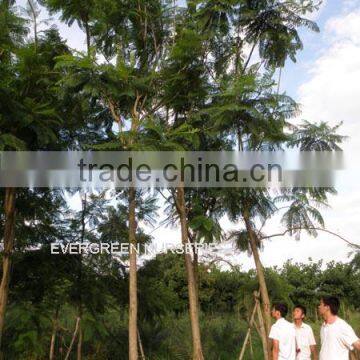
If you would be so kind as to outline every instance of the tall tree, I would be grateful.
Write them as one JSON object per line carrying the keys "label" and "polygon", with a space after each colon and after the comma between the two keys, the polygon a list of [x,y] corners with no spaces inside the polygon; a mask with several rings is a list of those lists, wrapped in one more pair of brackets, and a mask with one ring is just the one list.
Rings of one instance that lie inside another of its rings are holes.
{"label": "tall tree", "polygon": [[[270,192],[261,189],[255,190],[246,190],[241,192],[232,190],[224,197],[230,218],[235,221],[240,213],[245,224],[245,230],[232,232],[229,237],[235,239],[239,248],[248,251],[253,255],[256,266],[265,319],[266,332],[270,330],[271,321],[270,314],[270,300],[269,293],[266,283],[264,270],[260,260],[259,251],[264,245],[262,240],[272,237],[261,233],[268,219],[286,209],[282,216],[282,223],[290,234],[299,237],[301,232],[305,231],[312,236],[317,236],[317,232],[324,227],[324,221],[318,208],[327,206],[327,195],[335,192],[333,188],[297,188],[284,188],[282,196],[275,196]],[[289,145],[297,148],[301,151],[323,151],[340,150],[339,146],[345,137],[337,134],[338,126],[331,127],[326,124],[317,125],[306,123],[295,128],[289,139]],[[261,228],[256,230],[255,218],[260,218]],[[279,208],[276,206],[280,202],[286,205]],[[244,196],[240,201],[239,196]]]}
{"label": "tall tree", "polygon": [[[59,135],[61,121],[60,116],[61,106],[58,101],[55,84],[60,79],[54,71],[54,56],[66,52],[66,47],[59,37],[54,36],[55,30],[44,33],[43,37],[38,41],[38,47],[34,47],[32,43],[22,46],[8,40],[16,40],[19,32],[24,33],[24,29],[20,27],[21,20],[15,16],[12,9],[8,7],[6,20],[10,22],[5,29],[11,33],[2,37],[4,41],[4,51],[3,55],[5,60],[1,62],[1,70],[7,75],[1,80],[6,81],[6,87],[1,91],[0,102],[1,113],[0,117],[2,128],[0,135],[0,150],[42,150],[54,148],[59,144]],[[6,248],[3,264],[3,275],[1,284],[0,309],[0,338],[2,334],[9,284],[9,271],[11,264],[11,258],[16,234],[14,233],[16,206],[16,189],[8,187],[5,191],[5,219],[4,248]]]}
{"label": "tall tree", "polygon": [[[118,131],[113,134],[100,145],[97,149],[116,149],[129,150],[141,148],[141,144],[136,143],[136,136],[141,130],[145,119],[153,114],[159,107],[156,97],[158,84],[156,82],[161,56],[166,46],[167,26],[165,15],[166,7],[161,1],[114,3],[112,8],[105,8],[98,4],[99,13],[94,25],[95,29],[100,29],[100,33],[95,33],[95,39],[104,49],[105,55],[115,47],[120,50],[116,53],[117,65],[96,65],[95,58],[87,59],[72,59],[72,61],[63,61],[59,64],[74,69],[78,76],[87,76],[86,84],[101,102],[111,116],[113,121],[118,127]],[[131,251],[130,261],[129,302],[129,359],[138,359],[137,304],[137,259],[135,251]],[[137,226],[136,209],[139,205],[137,192],[132,183],[128,192],[129,216],[129,240],[131,248],[136,247],[136,232]],[[104,26],[116,34],[111,42],[107,41],[103,43],[103,35],[101,31]],[[114,14],[123,13],[123,9],[126,16],[124,21],[115,21]]]}
{"label": "tall tree", "polygon": [[[7,237],[4,236],[4,240],[10,239],[8,232],[10,231],[12,243],[4,242],[4,248],[2,258],[3,263],[1,289],[2,329],[5,329],[4,319],[7,306],[10,282],[10,271],[13,270],[13,260],[15,251],[25,251],[29,248],[33,247],[37,247],[39,243],[46,244],[56,240],[61,231],[57,229],[61,227],[60,220],[60,209],[63,205],[63,201],[60,192],[54,192],[47,189],[36,189],[32,190],[26,189],[17,189],[12,211],[16,212],[16,219],[12,217],[12,222],[9,224],[9,213],[5,212],[0,221],[0,229]],[[7,188],[1,194],[1,198],[0,202],[6,210],[9,205],[9,192]]]}
{"label": "tall tree", "polygon": [[[2,127],[0,134],[0,150],[15,149],[22,149],[26,146],[24,142],[6,128],[6,124],[9,124],[16,108],[19,104],[14,101],[14,95],[17,95],[13,85],[14,79],[12,72],[14,51],[21,45],[22,37],[28,32],[24,26],[24,20],[16,15],[9,1],[2,1],[0,4],[1,9],[0,14],[1,29],[0,34],[0,71],[2,83],[0,93],[0,119]],[[8,291],[10,279],[11,257],[14,244],[15,208],[15,188],[6,188],[4,205],[5,221],[3,243],[4,241],[4,253],[2,265],[3,269],[0,290],[0,350],[4,324],[4,320],[8,295]]]}

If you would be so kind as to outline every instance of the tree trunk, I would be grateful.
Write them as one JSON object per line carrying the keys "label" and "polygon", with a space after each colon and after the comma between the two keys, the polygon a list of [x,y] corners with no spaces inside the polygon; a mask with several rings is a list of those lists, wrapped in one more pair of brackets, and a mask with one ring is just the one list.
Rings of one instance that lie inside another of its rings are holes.
{"label": "tree trunk", "polygon": [[264,360],[267,360],[272,359],[272,356],[270,352],[271,350],[271,346],[270,348],[269,343],[265,328],[264,321],[261,309],[260,305],[259,307],[258,305],[257,309],[259,325],[259,333],[261,337],[262,344],[263,350]]}
{"label": "tree trunk", "polygon": [[59,347],[58,351],[60,355],[60,359],[63,359],[64,348],[63,347],[64,343],[64,339],[62,334],[60,330],[59,335]]}
{"label": "tree trunk", "polygon": [[184,191],[184,187],[178,187],[177,190],[177,198],[176,196],[177,209],[179,214],[181,227],[181,235],[182,243],[185,248],[184,254],[187,277],[189,298],[190,316],[192,335],[193,356],[192,357],[193,360],[203,360],[204,358],[202,350],[201,338],[199,322],[199,306],[197,298],[196,283],[193,265],[191,255],[186,251],[186,247],[190,244],[188,237],[188,231],[186,213]]}
{"label": "tree trunk", "polygon": [[254,360],[254,356],[253,343],[251,332],[250,332],[249,336],[250,350],[250,358],[253,360]]}
{"label": "tree trunk", "polygon": [[35,51],[37,51],[38,43],[38,39],[37,22],[37,17],[36,10],[34,7],[34,5],[31,0],[28,0],[28,2],[30,9],[32,13],[33,23],[34,39]]}
{"label": "tree trunk", "polygon": [[86,35],[87,52],[88,56],[90,55],[90,48],[91,44],[90,40],[91,42],[90,35],[90,30],[89,26],[88,21],[85,21],[85,25],[84,23]]}
{"label": "tree trunk", "polygon": [[82,358],[82,351],[83,333],[82,327],[81,325],[82,319],[80,319],[79,324],[79,332],[77,348],[77,360],[81,360]]}
{"label": "tree trunk", "polygon": [[65,360],[68,360],[69,358],[74,344],[78,333],[80,321],[80,318],[78,317],[77,316],[75,328],[71,342],[66,355]]}
{"label": "tree trunk", "polygon": [[15,228],[15,188],[5,188],[5,200],[4,204],[5,222],[4,230],[3,249],[2,277],[1,281],[0,290],[0,350],[2,344],[1,344],[4,327],[5,314],[6,310],[8,295],[9,292],[10,276],[13,248],[14,248]]}
{"label": "tree trunk", "polygon": [[[255,232],[253,230],[249,215],[245,212],[243,216],[249,236],[250,245],[252,252],[256,268],[259,284],[260,293],[261,297],[264,316],[264,322],[266,334],[266,338],[269,335],[271,326],[271,314],[270,301],[266,283],[265,279],[264,270],[260,259],[259,252],[257,245],[257,240]],[[270,348],[268,345],[268,352],[270,356]],[[267,340],[269,342],[268,337]]]}
{"label": "tree trunk", "polygon": [[136,206],[136,191],[134,187],[129,188],[129,233],[130,253],[129,284],[129,360],[138,360],[137,326],[137,263],[136,244],[137,246],[136,237],[136,212],[135,214]]}
{"label": "tree trunk", "polygon": [[53,329],[51,338],[49,356],[49,360],[54,360],[55,352],[55,344],[57,332],[58,326],[58,322],[59,308],[57,308],[55,314],[55,316],[53,322]]}
{"label": "tree trunk", "polygon": [[[78,285],[78,311],[79,325],[78,334],[79,332],[77,347],[77,360],[82,360],[82,344],[83,340],[82,321],[83,310],[82,289],[82,279],[83,275],[82,262],[82,255],[80,252],[79,257],[79,263],[78,282],[77,287]],[[81,230],[81,245],[85,241],[86,227],[86,222],[87,200],[87,195],[85,192],[82,197],[82,207]]]}
{"label": "tree trunk", "polygon": [[243,151],[243,146],[242,135],[240,127],[238,127],[237,131],[238,147],[238,151]]}
{"label": "tree trunk", "polygon": [[78,342],[76,359],[79,360],[81,360],[82,356],[82,346],[83,336],[83,332],[81,326],[81,320],[80,318],[79,331],[79,337]]}
{"label": "tree trunk", "polygon": [[279,95],[280,89],[281,80],[282,72],[282,67],[280,67],[279,70],[278,84],[277,91],[277,95]]}
{"label": "tree trunk", "polygon": [[[199,289],[198,291],[199,285],[199,280],[198,261],[198,255],[197,250],[195,245],[196,241],[188,234],[188,238],[192,244],[193,258],[192,262],[193,262],[194,275],[195,281],[196,296],[198,303],[199,301]],[[194,237],[195,239],[197,238],[196,233]]]}
{"label": "tree trunk", "polygon": [[196,296],[198,302],[199,300],[199,277],[198,260],[198,254],[196,250],[195,249],[193,256],[193,262],[194,274],[195,282]]}

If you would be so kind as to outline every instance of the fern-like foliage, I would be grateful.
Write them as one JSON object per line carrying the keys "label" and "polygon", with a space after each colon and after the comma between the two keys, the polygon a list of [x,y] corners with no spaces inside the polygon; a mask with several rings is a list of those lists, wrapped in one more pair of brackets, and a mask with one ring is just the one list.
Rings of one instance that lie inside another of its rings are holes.
{"label": "fern-like foliage", "polygon": [[305,121],[297,127],[296,127],[292,135],[292,138],[289,143],[289,146],[293,148],[296,147],[303,151],[340,151],[341,149],[340,144],[344,142],[348,137],[341,135],[337,133],[342,124],[342,122],[334,126],[330,126],[327,122],[323,122],[316,124]]}

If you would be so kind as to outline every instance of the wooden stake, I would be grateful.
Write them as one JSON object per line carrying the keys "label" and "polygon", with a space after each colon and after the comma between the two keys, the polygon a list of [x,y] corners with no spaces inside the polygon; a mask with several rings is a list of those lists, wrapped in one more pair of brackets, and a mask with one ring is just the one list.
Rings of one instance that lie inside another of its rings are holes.
{"label": "wooden stake", "polygon": [[143,347],[139,331],[137,331],[138,337],[138,341],[139,345],[140,355],[142,360],[146,360]]}
{"label": "wooden stake", "polygon": [[239,356],[239,360],[242,360],[245,354],[245,351],[250,337],[251,331],[255,318],[256,313],[259,305],[259,302],[257,298],[255,296],[255,303],[250,320],[249,325],[241,351]]}

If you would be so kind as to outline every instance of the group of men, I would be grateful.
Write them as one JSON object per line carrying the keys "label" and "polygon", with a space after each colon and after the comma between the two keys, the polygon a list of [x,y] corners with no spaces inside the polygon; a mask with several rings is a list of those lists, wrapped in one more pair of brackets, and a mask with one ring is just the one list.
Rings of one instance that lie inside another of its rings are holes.
{"label": "group of men", "polygon": [[288,322],[285,318],[289,309],[283,304],[275,304],[272,309],[272,317],[277,320],[272,327],[269,336],[272,342],[272,360],[349,360],[349,352],[355,349],[360,350],[360,340],[350,325],[338,316],[340,305],[339,299],[335,297],[322,297],[318,308],[318,312],[324,321],[320,332],[321,344],[320,357],[318,354],[316,343],[313,331],[311,327],[303,322],[306,315],[306,308],[301,305],[296,305],[293,310],[293,323]]}

